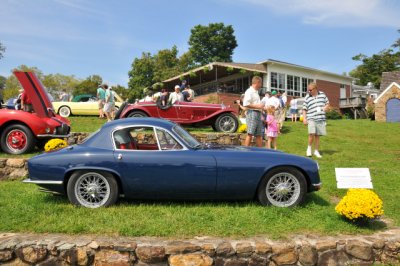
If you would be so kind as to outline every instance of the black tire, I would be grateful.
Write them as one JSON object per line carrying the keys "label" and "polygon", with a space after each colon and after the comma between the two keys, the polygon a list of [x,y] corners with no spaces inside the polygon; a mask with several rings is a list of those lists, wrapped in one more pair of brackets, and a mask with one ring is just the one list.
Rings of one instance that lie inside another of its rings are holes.
{"label": "black tire", "polygon": [[217,118],[214,126],[215,126],[216,131],[221,132],[228,133],[232,133],[236,132],[239,124],[238,120],[236,116],[230,113],[223,113]]}
{"label": "black tire", "polygon": [[134,117],[139,118],[143,117],[147,117],[149,116],[145,113],[141,111],[133,111],[129,113],[128,116],[129,117]]}
{"label": "black tire", "polygon": [[58,109],[58,113],[60,116],[65,118],[70,116],[72,114],[71,109],[67,106],[62,106]]}
{"label": "black tire", "polygon": [[279,207],[292,207],[296,206],[300,204],[304,201],[305,196],[307,192],[307,184],[306,180],[304,176],[298,169],[291,167],[279,167],[272,170],[266,174],[259,185],[258,189],[257,194],[258,199],[261,204],[266,206],[271,205]]}
{"label": "black tire", "polygon": [[[75,171],[71,176],[68,182],[67,187],[67,194],[69,199],[71,203],[77,206],[81,206],[89,208],[107,207],[112,205],[116,203],[118,199],[119,195],[119,190],[117,182],[112,174],[102,171]],[[99,191],[101,188],[102,192],[106,194],[104,196],[99,193]]]}
{"label": "black tire", "polygon": [[214,131],[217,131],[217,129],[215,125],[216,124],[212,124],[211,126]]}
{"label": "black tire", "polygon": [[1,138],[1,146],[2,150],[6,153],[13,154],[21,154],[29,152],[35,147],[36,143],[36,139],[30,129],[24,125],[18,124],[14,124],[6,127],[2,133]]}
{"label": "black tire", "polygon": [[118,108],[118,110],[115,115],[114,120],[116,120],[120,118],[120,116],[125,108],[128,104],[129,103],[125,102]]}

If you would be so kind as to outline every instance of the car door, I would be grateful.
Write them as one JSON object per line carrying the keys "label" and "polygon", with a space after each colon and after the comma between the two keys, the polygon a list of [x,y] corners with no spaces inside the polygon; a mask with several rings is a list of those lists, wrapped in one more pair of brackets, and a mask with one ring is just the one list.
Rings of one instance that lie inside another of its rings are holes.
{"label": "car door", "polygon": [[[204,195],[214,194],[216,189],[216,182],[217,174],[215,157],[207,153],[194,150],[188,149],[173,137],[171,133],[163,129],[146,127],[130,127],[114,132],[115,149],[114,155],[117,166],[125,182],[128,186],[128,190],[123,191],[127,197],[146,197],[150,198],[159,197],[167,197],[174,198],[183,195]],[[122,139],[132,139],[137,144],[120,146],[121,142],[128,142]],[[121,139],[118,135],[126,135]],[[127,147],[131,147],[128,149],[123,149]]]}
{"label": "car door", "polygon": [[169,120],[172,121],[177,121],[179,117],[178,116],[178,109],[179,107],[175,104],[167,108],[161,108],[160,109],[161,105],[157,106],[157,111],[158,113],[160,118],[164,118]]}

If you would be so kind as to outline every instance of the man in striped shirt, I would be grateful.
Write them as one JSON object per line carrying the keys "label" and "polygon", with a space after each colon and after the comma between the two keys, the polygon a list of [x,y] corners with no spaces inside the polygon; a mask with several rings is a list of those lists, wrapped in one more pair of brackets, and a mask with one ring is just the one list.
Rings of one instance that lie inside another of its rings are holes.
{"label": "man in striped shirt", "polygon": [[312,156],[312,145],[314,141],[314,155],[318,158],[322,157],[319,152],[319,148],[320,136],[326,135],[326,118],[325,114],[329,107],[329,101],[325,93],[317,90],[317,86],[315,82],[308,84],[308,90],[309,94],[305,98],[303,106],[303,123],[308,126],[308,147],[306,153],[307,156]]}

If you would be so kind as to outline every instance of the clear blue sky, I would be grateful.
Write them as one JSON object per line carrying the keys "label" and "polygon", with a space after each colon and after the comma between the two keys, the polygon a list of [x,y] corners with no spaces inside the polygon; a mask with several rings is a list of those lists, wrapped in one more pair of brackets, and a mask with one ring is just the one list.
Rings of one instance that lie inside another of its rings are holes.
{"label": "clear blue sky", "polygon": [[11,69],[22,64],[39,67],[45,74],[60,73],[84,78],[93,74],[100,74],[107,83],[126,85],[132,61],[146,51],[154,53],[161,49],[170,48],[175,44],[181,53],[187,51],[190,29],[197,24],[205,25],[212,22],[220,22],[233,25],[238,44],[233,56],[234,62],[258,62],[268,59],[274,59],[339,73],[353,69],[358,64],[350,59],[359,52],[370,55],[390,46],[400,35],[397,31],[400,27],[400,1],[392,0],[296,0],[207,0],[197,1],[171,0],[167,1],[157,0],[120,0],[116,1],[96,0],[18,0],[0,0],[0,41],[7,49],[4,56],[0,61],[0,75],[9,76]]}

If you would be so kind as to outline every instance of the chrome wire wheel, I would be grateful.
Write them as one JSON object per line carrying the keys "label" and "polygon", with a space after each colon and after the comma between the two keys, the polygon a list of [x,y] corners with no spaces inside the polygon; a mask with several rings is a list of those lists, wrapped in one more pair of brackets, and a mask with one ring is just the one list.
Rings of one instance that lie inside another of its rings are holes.
{"label": "chrome wire wheel", "polygon": [[71,114],[71,112],[70,108],[66,106],[62,106],[59,110],[59,112],[60,116],[65,117],[69,117]]}
{"label": "chrome wire wheel", "polygon": [[279,207],[288,207],[293,205],[297,200],[300,196],[301,192],[301,188],[300,183],[296,177],[292,173],[282,172],[274,175],[269,179],[265,188],[265,191],[267,198],[272,205]]}
{"label": "chrome wire wheel", "polygon": [[236,131],[238,126],[238,123],[236,117],[230,114],[223,114],[216,120],[215,129],[216,127],[217,131],[228,133],[231,133]]}
{"label": "chrome wire wheel", "polygon": [[102,175],[98,173],[94,172],[90,172],[80,176],[75,183],[74,190],[77,201],[84,207],[95,208],[101,207],[107,202],[110,197],[110,185],[107,179]]}

